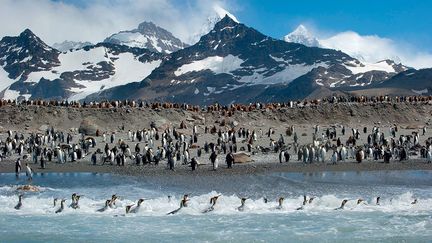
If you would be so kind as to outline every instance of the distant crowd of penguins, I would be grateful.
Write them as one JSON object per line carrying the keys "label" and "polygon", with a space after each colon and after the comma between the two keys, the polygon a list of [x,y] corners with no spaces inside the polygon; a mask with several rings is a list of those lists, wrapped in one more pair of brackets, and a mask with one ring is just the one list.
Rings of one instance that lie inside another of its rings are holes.
{"label": "distant crowd of penguins", "polygon": [[120,100],[83,102],[75,101],[69,101],[65,100],[61,101],[57,100],[24,100],[20,101],[8,99],[8,100],[0,99],[0,107],[5,106],[34,106],[57,107],[86,108],[100,109],[119,108],[138,108],[161,109],[182,109],[196,112],[201,111],[212,112],[217,111],[224,112],[245,111],[250,111],[262,109],[267,109],[292,108],[310,106],[316,106],[321,104],[350,103],[368,104],[375,103],[427,103],[432,101],[432,96],[423,96],[421,95],[415,96],[361,96],[341,95],[343,96],[329,96],[322,99],[305,100],[299,100],[282,102],[264,103],[257,102],[248,104],[232,104],[228,106],[224,106],[217,103],[213,105],[204,106],[194,105],[190,105],[185,103],[157,102],[149,102],[141,100]]}
{"label": "distant crowd of penguins", "polygon": [[[96,210],[96,212],[104,212],[110,208],[116,208],[116,203],[120,197],[115,194],[110,197],[110,199],[106,200],[104,206]],[[137,201],[137,204],[127,205],[125,208],[125,214],[134,214],[139,212],[141,205],[146,200],[142,198]],[[181,200],[179,208],[178,208],[166,214],[169,215],[173,215],[178,213],[184,208],[188,207],[188,203],[190,199],[188,194],[184,194]],[[53,207],[56,208],[55,212],[56,214],[64,212],[65,207],[66,199],[55,198],[53,201]],[[214,211],[217,202],[221,195],[217,195],[210,198],[210,206],[201,212],[204,214]],[[68,206],[73,209],[80,209],[79,201],[82,196],[77,194],[78,193],[73,193],[71,197],[71,204]],[[303,197],[303,201],[300,207],[296,208],[296,210],[303,210],[308,206],[306,205],[312,204],[315,198],[304,195]],[[238,212],[244,212],[247,198],[242,197],[244,198],[240,198],[240,205],[236,209]],[[278,205],[272,209],[277,210],[282,210],[284,207],[283,203],[284,203],[285,198],[281,196],[278,200]],[[18,196],[18,204],[14,207],[17,211],[21,209],[23,205],[23,199],[24,195],[22,194]],[[336,210],[341,210],[345,209],[345,205],[350,200],[344,199],[339,207],[333,209]],[[357,205],[364,204],[368,204],[365,200],[361,199],[355,199]],[[380,201],[381,197],[377,197],[373,203],[377,206],[381,205]],[[418,203],[418,199],[414,199],[411,203],[413,205]],[[268,199],[264,197],[264,203],[268,204]],[[171,201],[171,196],[168,196],[168,200]],[[60,205],[58,208],[58,201],[60,201]]]}

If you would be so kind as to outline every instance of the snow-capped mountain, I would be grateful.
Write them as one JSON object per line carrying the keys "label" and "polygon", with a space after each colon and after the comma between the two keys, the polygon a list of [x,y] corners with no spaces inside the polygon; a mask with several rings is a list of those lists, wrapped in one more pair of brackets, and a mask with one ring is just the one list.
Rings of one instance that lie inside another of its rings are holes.
{"label": "snow-capped mountain", "polygon": [[158,26],[151,22],[144,22],[139,25],[137,29],[132,30],[128,31],[122,31],[111,36],[104,40],[105,43],[109,43],[123,45],[131,47],[144,48],[154,52],[164,53],[168,54],[182,49],[188,45],[177,38],[173,36],[170,32]]}
{"label": "snow-capped mountain", "polygon": [[299,25],[294,31],[284,37],[285,42],[290,42],[302,44],[309,47],[319,47],[321,46],[317,38],[315,38],[311,32],[303,25]]}
{"label": "snow-capped mountain", "polygon": [[55,43],[51,46],[54,48],[62,52],[66,52],[72,50],[80,49],[86,46],[90,46],[93,45],[92,43],[88,42],[81,42],[69,41],[65,41],[61,43]]}
{"label": "snow-capped mountain", "polygon": [[0,42],[0,78],[1,98],[12,99],[21,97],[35,99],[43,98],[48,99],[65,99],[76,100],[85,98],[87,95],[127,83],[140,81],[150,74],[153,69],[159,66],[165,56],[159,53],[155,53],[145,49],[134,48],[107,43],[89,46],[83,48],[62,53],[55,49],[51,48],[29,30],[26,30],[17,37],[4,37]]}
{"label": "snow-capped mountain", "polygon": [[[213,28],[195,44],[168,54],[153,52],[148,49],[110,43],[102,43],[62,52],[47,45],[30,30],[26,30],[17,37],[4,37],[0,42],[0,98],[92,100],[111,99],[143,99],[151,101],[168,101],[201,104],[263,101],[267,102],[321,96],[335,92],[350,92],[354,90],[378,89],[400,84],[407,76],[414,75],[410,80],[423,80],[421,88],[432,90],[428,84],[427,72],[416,71],[390,60],[386,60],[375,63],[362,62],[340,51],[307,46],[300,44],[276,39],[266,36],[254,29],[238,22],[227,14],[215,24]],[[404,87],[404,92],[414,92]],[[411,90],[423,91],[415,87]]]}
{"label": "snow-capped mountain", "polygon": [[213,11],[210,16],[208,16],[204,24],[199,31],[193,34],[188,41],[188,43],[194,44],[198,42],[202,36],[203,36],[209,33],[214,28],[216,24],[226,16],[230,17],[234,22],[240,23],[236,17],[225,9],[221,7],[218,5],[214,5],[213,7]]}
{"label": "snow-capped mountain", "polygon": [[334,50],[308,47],[304,45],[282,41],[264,35],[253,29],[226,16],[214,26],[209,33],[201,37],[199,42],[189,47],[174,53],[147,77],[141,84],[141,88],[137,89],[136,84],[121,86],[122,91],[129,90],[128,95],[123,97],[118,96],[119,87],[99,93],[101,98],[121,98],[150,99],[162,101],[189,102],[203,104],[218,102],[228,103],[237,102],[246,102],[257,97],[266,97],[265,92],[275,87],[295,85],[299,82],[305,84],[298,87],[310,85],[311,89],[298,89],[293,96],[298,97],[306,97],[309,93],[317,88],[323,87],[328,89],[370,85],[390,78],[400,71],[399,67],[393,63],[386,61],[374,64],[364,64],[342,52]]}

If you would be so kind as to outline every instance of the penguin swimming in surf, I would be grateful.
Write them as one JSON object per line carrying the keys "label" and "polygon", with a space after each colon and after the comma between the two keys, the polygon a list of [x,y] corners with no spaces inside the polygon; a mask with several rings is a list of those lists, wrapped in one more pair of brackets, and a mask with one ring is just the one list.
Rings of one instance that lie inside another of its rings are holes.
{"label": "penguin swimming in surf", "polygon": [[173,215],[179,212],[183,207],[187,207],[187,201],[189,201],[189,200],[187,195],[184,195],[184,196],[180,203],[180,207],[177,209],[168,213],[167,215]]}
{"label": "penguin swimming in surf", "polygon": [[53,207],[56,207],[58,199],[59,198],[54,198],[53,201]]}
{"label": "penguin swimming in surf", "polygon": [[310,197],[310,199],[308,201],[309,204],[313,204],[312,203],[315,198],[314,197]]}
{"label": "penguin swimming in surf", "polygon": [[418,201],[419,200],[415,199],[414,200],[411,204],[413,205],[418,203]]}
{"label": "penguin swimming in surf", "polygon": [[336,210],[340,210],[344,209],[345,205],[348,201],[349,200],[344,199],[346,200],[343,200],[340,207],[335,209]]}
{"label": "penguin swimming in surf", "polygon": [[302,206],[296,209],[297,210],[303,210],[305,205],[306,205],[307,201],[308,202],[306,194],[305,196],[304,194],[303,199]]}
{"label": "penguin swimming in surf", "polygon": [[377,197],[376,200],[376,205],[380,205],[380,197]]}
{"label": "penguin swimming in surf", "polygon": [[18,202],[16,206],[14,207],[16,210],[20,210],[22,206],[22,201],[23,195],[22,194],[18,196],[19,201]]}
{"label": "penguin swimming in surf", "polygon": [[116,201],[119,197],[115,194],[114,195],[113,194],[109,203],[109,207],[112,208],[115,206]]}
{"label": "penguin swimming in surf", "polygon": [[72,201],[69,207],[70,207],[74,209],[78,209],[79,207],[78,202],[79,204],[79,200],[81,196],[79,195],[76,194],[78,193],[73,193],[71,198],[72,200]]}
{"label": "penguin swimming in surf", "polygon": [[144,202],[144,199],[139,199],[137,203],[137,206],[135,208],[131,209],[129,213],[138,213],[140,209],[141,204]]}
{"label": "penguin swimming in surf", "polygon": [[64,204],[66,200],[64,199],[61,200],[61,204],[60,208],[55,211],[56,215],[58,213],[61,213],[64,209]]}
{"label": "penguin swimming in surf", "polygon": [[104,207],[97,210],[97,212],[103,212],[107,210],[110,206],[109,207],[111,200],[106,200],[105,203]]}
{"label": "penguin swimming in surf", "polygon": [[130,213],[131,208],[135,205],[133,204],[131,205],[126,206],[125,210],[126,214]]}
{"label": "penguin swimming in surf", "polygon": [[283,208],[284,197],[280,197],[278,201],[279,205],[275,208],[278,210],[284,209]]}
{"label": "penguin swimming in surf", "polygon": [[245,204],[245,200],[246,202],[247,198],[241,198],[241,204],[237,209],[238,211],[243,212],[244,210]]}
{"label": "penguin swimming in surf", "polygon": [[217,195],[219,196],[212,197],[210,200],[210,203],[212,205],[201,213],[208,213],[214,211],[214,206],[215,206],[218,199],[221,195]]}

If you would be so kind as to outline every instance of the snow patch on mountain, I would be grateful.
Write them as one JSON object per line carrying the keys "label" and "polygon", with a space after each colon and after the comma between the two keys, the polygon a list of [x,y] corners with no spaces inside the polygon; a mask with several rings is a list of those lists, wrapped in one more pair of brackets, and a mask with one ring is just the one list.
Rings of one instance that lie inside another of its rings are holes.
{"label": "snow patch on mountain", "polygon": [[[92,48],[87,50],[83,49],[62,53],[59,56],[60,65],[55,67],[48,71],[33,72],[29,74],[25,83],[39,83],[42,78],[49,81],[53,81],[57,79],[61,79],[65,73],[73,73],[82,72],[91,76],[73,76],[73,82],[80,87],[71,86],[68,90],[74,93],[68,100],[78,100],[83,99],[89,95],[110,88],[134,82],[142,81],[146,77],[156,68],[159,67],[162,61],[158,60],[147,62],[143,62],[139,61],[137,56],[129,52],[115,54],[107,48],[103,46]],[[17,91],[8,90],[5,94],[5,97],[15,97]],[[2,90],[16,81],[12,81],[1,86]]]}
{"label": "snow patch on mountain", "polygon": [[51,46],[54,46],[52,47],[62,52],[66,52],[72,50],[80,49],[86,46],[94,45],[92,43],[88,42],[81,42],[69,41],[65,41],[61,43],[55,43]]}
{"label": "snow patch on mountain", "polygon": [[10,90],[8,87],[5,91],[4,89],[3,99],[9,100],[13,100],[17,99],[20,95],[20,92],[15,90]]}
{"label": "snow patch on mountain", "polygon": [[266,84],[288,83],[301,76],[309,72],[313,69],[319,67],[323,67],[327,68],[329,66],[325,63],[317,63],[312,65],[296,64],[292,64],[288,65],[281,71],[269,76],[266,75],[268,70],[264,69],[260,69],[254,70],[254,74],[250,76],[246,76],[242,77],[239,81],[245,83],[249,85]]}
{"label": "snow patch on mountain", "polygon": [[371,71],[383,71],[389,73],[397,73],[397,72],[392,65],[391,65],[385,61],[380,61],[382,62],[372,63],[363,63],[359,64],[351,62],[344,66],[348,69],[355,75],[356,74],[365,73]]}
{"label": "snow patch on mountain", "polygon": [[70,91],[77,93],[68,99],[70,100],[80,100],[86,98],[88,95],[99,92],[106,89],[134,82],[142,81],[146,77],[156,68],[161,64],[160,60],[151,62],[143,63],[139,61],[135,58],[133,54],[129,53],[122,53],[117,56],[119,58],[113,61],[115,68],[115,74],[106,79],[99,81],[83,80],[85,81],[76,81],[76,83],[80,85],[85,86],[85,88],[71,88]]}
{"label": "snow patch on mountain", "polygon": [[11,85],[16,81],[11,79],[7,76],[9,75],[1,66],[0,69],[0,91],[1,91],[5,89]]}
{"label": "snow patch on mountain", "polygon": [[216,74],[225,73],[229,73],[240,68],[242,63],[245,61],[233,55],[229,55],[225,57],[216,56],[208,57],[202,60],[195,61],[191,63],[183,65],[174,72],[175,76],[180,76],[187,73],[191,72],[195,72],[205,70],[211,70]]}
{"label": "snow patch on mountain", "polygon": [[34,83],[38,83],[42,77],[48,80],[53,80],[59,78],[62,73],[67,72],[80,71],[85,70],[89,67],[98,63],[105,61],[110,61],[106,49],[103,47],[97,47],[99,48],[94,48],[87,51],[83,49],[78,49],[80,50],[65,53],[61,53],[59,56],[60,66],[55,67],[48,71],[33,72],[29,74],[28,79],[24,82]]}

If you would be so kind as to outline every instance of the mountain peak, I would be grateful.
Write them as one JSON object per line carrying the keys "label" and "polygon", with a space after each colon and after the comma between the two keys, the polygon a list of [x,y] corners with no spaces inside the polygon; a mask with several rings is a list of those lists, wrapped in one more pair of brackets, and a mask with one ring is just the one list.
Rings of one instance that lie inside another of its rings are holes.
{"label": "mountain peak", "polygon": [[[213,7],[213,11],[211,11],[201,29],[196,32],[188,39],[188,43],[193,44],[197,43],[201,38],[202,36],[207,35],[210,31],[214,30],[217,23],[218,23],[227,16],[232,21],[236,23],[239,23],[238,19],[232,14],[223,8],[218,5],[214,5]],[[228,18],[227,21],[228,23]]]}
{"label": "mountain peak", "polygon": [[136,31],[143,34],[150,33],[148,32],[154,33],[158,31],[167,32],[169,32],[154,24],[153,22],[149,21],[145,21],[141,23],[140,23]]}
{"label": "mountain peak", "polygon": [[239,23],[233,19],[227,14],[221,20],[215,24],[214,30],[221,30],[227,27],[234,27],[238,25],[239,25]]}
{"label": "mountain peak", "polygon": [[309,31],[304,25],[300,24],[294,31],[293,33],[298,34],[306,35],[311,36],[311,33]]}
{"label": "mountain peak", "polygon": [[316,39],[313,35],[304,25],[300,24],[294,31],[284,37],[285,42],[292,42],[302,44],[306,46],[313,47],[320,47],[320,44],[317,38]]}
{"label": "mountain peak", "polygon": [[239,23],[238,19],[232,14],[223,8],[218,5],[215,5],[213,8],[213,9],[219,17],[221,19],[222,19],[228,16],[230,19],[237,23]]}
{"label": "mountain peak", "polygon": [[27,29],[24,30],[20,35],[20,37],[28,37],[26,38],[31,37],[37,37],[31,30],[27,28]]}
{"label": "mountain peak", "polygon": [[152,22],[145,21],[140,24],[137,29],[130,30],[124,31],[119,32],[105,39],[104,42],[113,44],[117,44],[132,47],[144,48],[154,52],[165,53],[171,53],[176,51],[182,49],[187,46],[182,41],[175,37],[168,31],[156,25]]}

